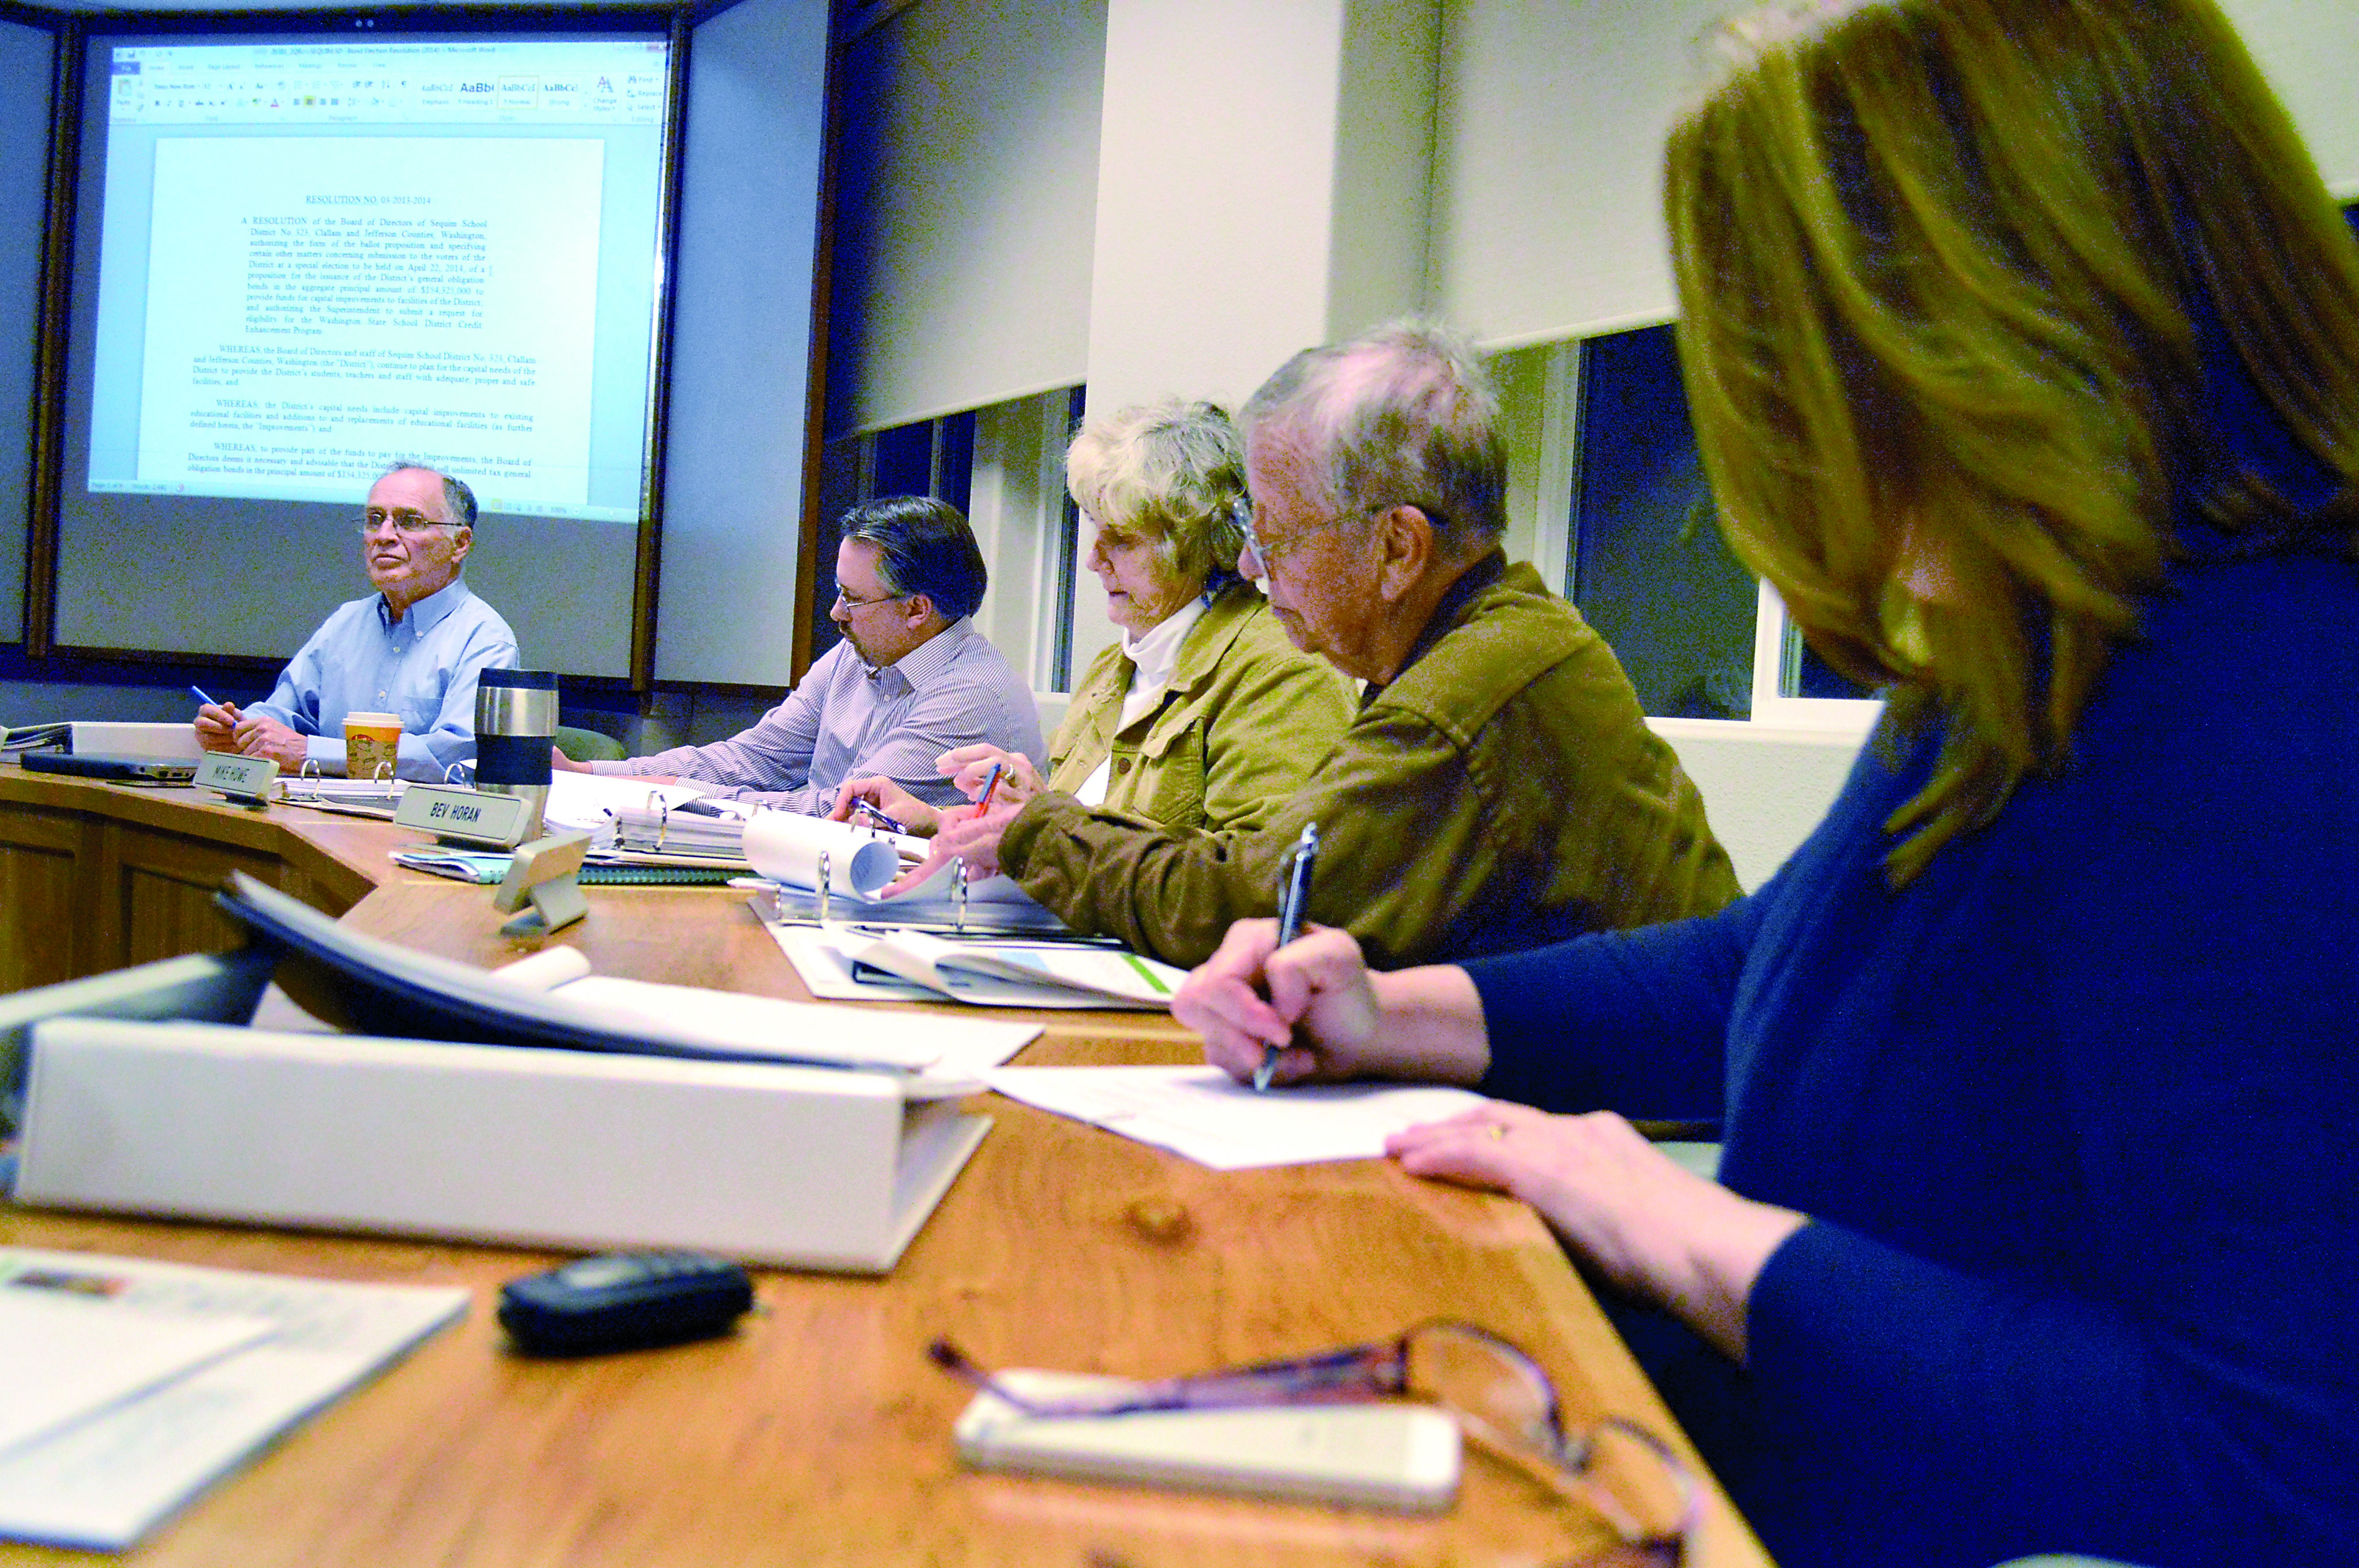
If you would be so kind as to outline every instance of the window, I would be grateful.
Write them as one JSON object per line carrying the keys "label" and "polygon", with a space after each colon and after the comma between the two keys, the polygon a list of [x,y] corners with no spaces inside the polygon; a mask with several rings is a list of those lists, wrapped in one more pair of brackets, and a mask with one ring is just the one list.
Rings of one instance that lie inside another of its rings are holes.
{"label": "window", "polygon": [[[1560,572],[1566,594],[1617,651],[1649,717],[1713,719],[1864,733],[1878,709],[1868,695],[1823,664],[1792,628],[1773,591],[1752,578],[1722,542],[1695,441],[1670,327],[1665,324],[1504,355],[1498,368],[1510,411],[1512,460],[1538,476],[1529,493],[1543,520],[1530,545],[1544,575]],[[1560,535],[1544,519],[1559,506],[1571,514]]]}
{"label": "window", "polygon": [[1070,688],[1072,592],[1078,519],[1063,487],[1063,459],[1071,430],[1079,416],[1082,390],[1077,386],[831,442],[823,455],[811,639],[814,658],[840,639],[830,614],[835,590],[832,542],[836,523],[853,503],[885,495],[928,494],[948,502],[967,516],[986,562],[992,585],[976,614],[976,626],[1042,691]]}

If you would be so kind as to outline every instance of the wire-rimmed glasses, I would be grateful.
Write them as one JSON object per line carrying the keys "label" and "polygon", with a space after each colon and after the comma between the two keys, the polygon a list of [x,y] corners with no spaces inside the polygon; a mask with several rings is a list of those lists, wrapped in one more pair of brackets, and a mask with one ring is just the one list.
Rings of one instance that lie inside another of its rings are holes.
{"label": "wire-rimmed glasses", "polygon": [[1238,521],[1244,542],[1244,550],[1240,558],[1240,570],[1247,557],[1261,570],[1244,574],[1252,577],[1266,577],[1274,563],[1305,545],[1312,537],[1356,519],[1350,514],[1334,515],[1272,543],[1265,543],[1259,533],[1252,512],[1246,509],[1239,514]]}
{"label": "wire-rimmed glasses", "polygon": [[861,609],[895,602],[914,597],[913,593],[901,593],[865,597],[855,597],[838,586],[834,602],[843,605],[848,611],[856,611]]}
{"label": "wire-rimmed glasses", "polygon": [[1659,1437],[1636,1423],[1613,1415],[1578,1434],[1566,1433],[1559,1397],[1544,1368],[1521,1347],[1477,1325],[1439,1318],[1414,1325],[1396,1339],[1174,1379],[1121,1384],[1100,1393],[1043,1400],[1018,1393],[943,1337],[928,1346],[929,1358],[946,1371],[1031,1417],[1114,1417],[1138,1412],[1368,1401],[1404,1397],[1431,1403],[1452,1414],[1467,1440],[1552,1491],[1590,1509],[1615,1530],[1621,1543],[1583,1564],[1678,1568],[1701,1514],[1702,1489],[1693,1474]]}
{"label": "wire-rimmed glasses", "polygon": [[[1255,511],[1249,507],[1239,508],[1235,517],[1245,544],[1239,563],[1240,573],[1250,578],[1266,578],[1274,563],[1308,543],[1310,538],[1351,522],[1360,521],[1387,511],[1400,503],[1382,502],[1362,506],[1358,511],[1339,513],[1272,543],[1264,541],[1258,530]],[[1440,531],[1447,527],[1447,517],[1436,508],[1420,503],[1414,503]],[[1248,557],[1259,571],[1245,571],[1245,565]]]}
{"label": "wire-rimmed glasses", "polygon": [[355,520],[357,534],[365,537],[389,524],[398,534],[408,536],[419,536],[439,529],[453,529],[462,525],[432,518],[414,509],[403,508],[387,512],[373,508]]}

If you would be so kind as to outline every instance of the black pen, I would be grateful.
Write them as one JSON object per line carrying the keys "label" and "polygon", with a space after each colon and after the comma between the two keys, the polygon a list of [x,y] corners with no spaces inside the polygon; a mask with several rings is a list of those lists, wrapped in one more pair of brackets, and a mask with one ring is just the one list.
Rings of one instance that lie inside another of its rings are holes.
{"label": "black pen", "polygon": [[[1281,896],[1277,947],[1282,948],[1299,937],[1319,849],[1319,834],[1316,822],[1306,824],[1294,847],[1288,874]],[[1281,1047],[1267,1044],[1254,1076],[1253,1086],[1256,1093],[1266,1092]]]}

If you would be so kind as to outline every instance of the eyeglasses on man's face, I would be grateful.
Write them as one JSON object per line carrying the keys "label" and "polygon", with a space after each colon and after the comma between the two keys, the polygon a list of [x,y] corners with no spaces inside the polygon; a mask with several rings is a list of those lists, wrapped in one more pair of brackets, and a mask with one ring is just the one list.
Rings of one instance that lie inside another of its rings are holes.
{"label": "eyeglasses on man's face", "polygon": [[1313,537],[1355,519],[1353,514],[1336,515],[1271,542],[1263,539],[1253,515],[1249,511],[1238,518],[1245,544],[1239,565],[1242,575],[1257,578],[1266,576],[1270,568],[1308,543]]}
{"label": "eyeglasses on man's face", "polygon": [[421,512],[408,508],[387,510],[373,507],[364,512],[356,524],[357,532],[364,537],[389,527],[404,536],[416,537],[439,530],[454,528],[461,525],[433,518]]}
{"label": "eyeglasses on man's face", "polygon": [[839,587],[835,600],[837,604],[851,611],[872,606],[894,602],[914,597],[908,593],[882,595],[872,597],[856,597]]}
{"label": "eyeglasses on man's face", "polygon": [[1434,1404],[1454,1416],[1468,1441],[1560,1496],[1580,1504],[1613,1527],[1619,1541],[1604,1552],[1578,1560],[1579,1568],[1678,1568],[1700,1516],[1703,1489],[1665,1442],[1638,1424],[1611,1415],[1588,1431],[1568,1435],[1554,1385],[1537,1361],[1516,1344],[1468,1322],[1439,1318],[1412,1327],[1398,1338],[1170,1379],[1123,1384],[1099,1394],[1052,1400],[1032,1399],[1015,1391],[943,1337],[929,1346],[929,1357],[944,1370],[1031,1417],[1107,1418],[1139,1412],[1366,1401],[1404,1397]]}
{"label": "eyeglasses on man's face", "polygon": [[[1392,510],[1402,502],[1380,502],[1329,517],[1272,542],[1263,539],[1252,511],[1248,508],[1237,517],[1245,547],[1240,560],[1241,575],[1256,578],[1267,575],[1267,569],[1308,543],[1313,537],[1351,522],[1363,520]],[[1440,514],[1431,507],[1411,503],[1439,528],[1445,525]]]}

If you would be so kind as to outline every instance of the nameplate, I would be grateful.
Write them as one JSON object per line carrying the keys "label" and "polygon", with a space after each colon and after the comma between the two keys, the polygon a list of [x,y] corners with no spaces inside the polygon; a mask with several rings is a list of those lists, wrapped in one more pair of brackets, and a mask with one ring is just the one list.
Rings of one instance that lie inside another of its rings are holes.
{"label": "nameplate", "polygon": [[397,825],[430,832],[442,841],[510,850],[521,842],[527,826],[528,804],[523,796],[486,794],[462,788],[413,783],[405,790],[394,818]]}
{"label": "nameplate", "polygon": [[215,790],[246,805],[266,805],[280,770],[277,761],[223,753],[207,753],[198,765],[191,782],[195,787]]}

